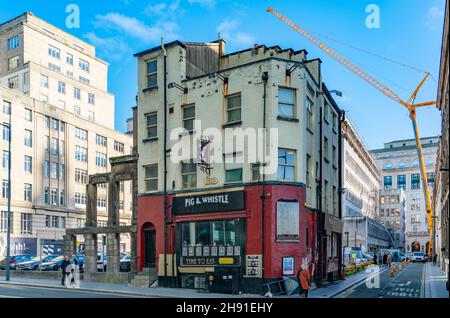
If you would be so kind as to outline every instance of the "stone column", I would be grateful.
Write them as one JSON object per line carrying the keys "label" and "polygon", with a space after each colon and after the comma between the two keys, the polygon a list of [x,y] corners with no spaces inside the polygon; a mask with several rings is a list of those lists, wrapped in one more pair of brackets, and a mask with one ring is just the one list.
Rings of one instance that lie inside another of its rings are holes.
{"label": "stone column", "polygon": [[95,184],[91,184],[91,183],[86,186],[87,199],[86,212],[86,221],[85,226],[88,227],[96,227],[97,225],[97,185]]}
{"label": "stone column", "polygon": [[84,268],[85,272],[97,273],[97,235],[95,234],[84,234],[85,246],[85,259]]}
{"label": "stone column", "polygon": [[107,235],[106,233],[107,239],[107,247],[106,245],[107,251],[107,272],[119,273],[120,269],[120,234],[118,233],[108,233]]}
{"label": "stone column", "polygon": [[[70,234],[67,234],[63,236],[64,242],[64,255],[70,255],[74,253],[75,250],[76,252],[76,238],[75,236]],[[75,243],[74,245],[74,241],[75,239]]]}
{"label": "stone column", "polygon": [[114,181],[112,177],[108,184],[108,226],[110,227],[119,226],[120,222],[119,223],[120,218],[119,213],[119,183],[115,181]]}
{"label": "stone column", "polygon": [[130,269],[131,273],[137,273],[137,212],[136,214],[137,208],[137,185],[136,174],[134,173],[131,181],[132,191],[132,217],[131,224],[133,229],[130,235],[130,254],[131,258],[130,263]]}

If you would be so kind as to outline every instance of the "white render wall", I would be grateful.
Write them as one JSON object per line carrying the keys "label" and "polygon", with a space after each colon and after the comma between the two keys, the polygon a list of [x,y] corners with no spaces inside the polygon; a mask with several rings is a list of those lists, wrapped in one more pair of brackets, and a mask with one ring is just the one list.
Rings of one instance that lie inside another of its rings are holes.
{"label": "white render wall", "polygon": [[[319,160],[319,106],[323,104],[323,96],[314,96],[314,120],[313,135],[306,128],[306,109],[305,104],[306,84],[307,80],[317,93],[321,89],[314,83],[313,76],[320,84],[318,70],[320,62],[316,59],[305,64],[311,71],[312,76],[304,69],[300,67],[293,72],[290,83],[286,82],[285,72],[293,63],[287,59],[288,53],[280,53],[271,48],[265,53],[261,48],[253,53],[249,52],[223,57],[222,65],[234,67],[221,71],[222,75],[229,78],[228,95],[241,92],[242,102],[241,114],[242,122],[241,128],[261,128],[263,124],[263,83],[261,77],[264,71],[269,73],[267,96],[267,128],[278,128],[278,147],[296,150],[295,182],[306,183],[306,153],[310,154],[312,163],[311,176],[311,187],[307,191],[308,206],[316,208],[316,185],[315,162]],[[143,176],[145,165],[158,163],[158,191],[163,191],[163,118],[164,114],[163,59],[162,50],[156,50],[138,58],[138,134],[139,154],[138,175]],[[183,96],[183,92],[177,89],[167,89],[168,109],[173,108],[173,113],[168,113],[168,137],[173,128],[182,127],[182,105],[195,104],[196,119],[201,120],[203,129],[210,127],[222,128],[225,122],[224,84],[222,80],[205,76],[193,79],[185,80],[186,67],[184,62],[186,58],[185,48],[175,45],[167,48],[167,83],[175,82],[188,88],[187,97]],[[329,181],[329,190],[326,194],[329,204],[329,212],[338,215],[337,202],[334,206],[331,202],[333,186],[338,190],[338,175],[334,171],[331,154],[333,144],[338,149],[338,131],[333,131],[331,122],[323,124],[323,133],[329,140],[328,164],[324,160],[323,179]],[[278,87],[290,87],[296,89],[296,97],[295,116],[299,122],[291,122],[277,119],[278,111]],[[207,184],[205,174],[198,169],[197,176],[197,188],[217,187],[224,184],[224,168],[222,164],[212,164],[211,178],[217,178],[217,183]],[[146,61],[156,59],[158,64],[158,88],[148,91],[143,91],[146,87]],[[158,137],[156,141],[146,142],[145,114],[156,111],[158,118]],[[179,164],[172,164],[168,156],[168,190],[181,190],[181,168]],[[243,182],[251,182],[251,164],[243,163]],[[139,177],[138,184],[138,193],[145,193],[144,177]],[[266,180],[277,180],[276,174],[266,176]],[[176,141],[168,141],[167,149],[171,149]],[[303,54],[291,58],[302,60]],[[286,58],[286,60],[280,60],[276,58]],[[334,110],[330,104],[330,112]],[[176,183],[172,189],[172,181]],[[273,54],[273,59],[267,59]]]}

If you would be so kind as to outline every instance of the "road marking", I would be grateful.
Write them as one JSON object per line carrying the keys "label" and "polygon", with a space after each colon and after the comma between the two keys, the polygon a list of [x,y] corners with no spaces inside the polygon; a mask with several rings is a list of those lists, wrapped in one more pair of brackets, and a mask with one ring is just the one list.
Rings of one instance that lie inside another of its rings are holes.
{"label": "road marking", "polygon": [[406,284],[402,283],[398,283],[395,285],[401,287],[408,286],[411,284],[411,281],[408,281]]}
{"label": "road marking", "polygon": [[421,289],[420,294],[421,298],[424,298],[425,296],[425,278],[426,264],[425,264],[422,271],[421,284]]}

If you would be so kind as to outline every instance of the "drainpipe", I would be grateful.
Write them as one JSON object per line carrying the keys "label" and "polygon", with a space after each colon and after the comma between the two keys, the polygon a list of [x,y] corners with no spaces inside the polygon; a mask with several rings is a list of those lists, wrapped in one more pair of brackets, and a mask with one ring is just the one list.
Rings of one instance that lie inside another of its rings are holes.
{"label": "drainpipe", "polygon": [[264,87],[263,88],[263,129],[264,133],[263,138],[263,168],[262,183],[261,206],[261,269],[262,279],[264,283],[264,256],[265,242],[264,244],[265,236],[264,237],[265,230],[265,224],[264,220],[265,216],[265,200],[266,196],[265,183],[265,175],[266,153],[266,130],[265,132],[266,124],[266,108],[267,92],[268,72],[264,72],[262,75],[262,79]]}
{"label": "drainpipe", "polygon": [[323,257],[322,236],[323,232],[322,225],[322,195],[323,161],[323,130],[322,123],[323,125],[322,114],[322,108],[320,105],[319,110],[319,163],[319,184],[317,188],[318,211],[317,212],[317,231],[318,247],[319,251],[316,274],[316,286],[320,288],[323,272]]}
{"label": "drainpipe", "polygon": [[[343,171],[342,166],[343,168],[343,154],[342,149],[343,145],[342,134],[342,127],[344,123],[345,119],[345,111],[340,111],[339,114],[338,137],[338,166],[339,170],[338,175],[338,189],[339,187],[338,195],[339,217],[339,219],[343,219],[342,203],[343,185],[343,177],[342,175]],[[339,273],[343,274],[343,267],[344,249],[340,249],[342,250],[341,259],[339,263],[340,265]],[[343,239],[341,234],[341,246],[343,246]]]}
{"label": "drainpipe", "polygon": [[164,184],[163,193],[163,198],[164,220],[164,280],[167,280],[167,271],[168,273],[167,266],[168,266],[167,261],[167,149],[167,89],[167,52],[164,45],[164,40],[165,39],[161,38],[161,46],[164,56],[164,66],[163,64],[164,72],[164,126],[163,149],[163,156],[164,158],[163,163],[164,175],[163,180]]}

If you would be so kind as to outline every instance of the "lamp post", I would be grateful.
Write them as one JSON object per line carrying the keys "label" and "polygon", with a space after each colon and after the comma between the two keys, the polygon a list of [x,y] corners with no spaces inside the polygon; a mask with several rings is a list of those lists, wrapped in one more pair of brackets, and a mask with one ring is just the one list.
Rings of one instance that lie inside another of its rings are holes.
{"label": "lamp post", "polygon": [[6,254],[6,273],[5,277],[6,281],[10,281],[10,269],[11,253],[10,249],[11,241],[11,106],[9,109],[9,124],[0,123],[3,127],[8,128],[8,194],[8,198],[7,221],[7,233]]}

